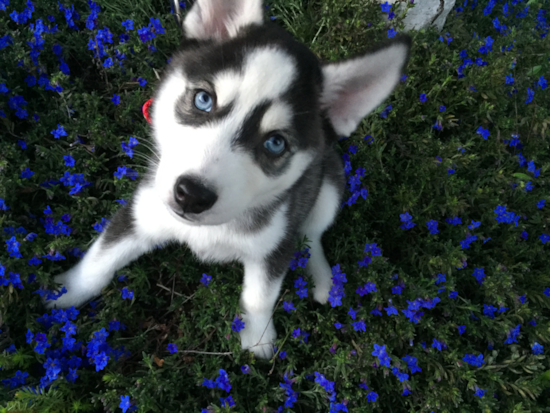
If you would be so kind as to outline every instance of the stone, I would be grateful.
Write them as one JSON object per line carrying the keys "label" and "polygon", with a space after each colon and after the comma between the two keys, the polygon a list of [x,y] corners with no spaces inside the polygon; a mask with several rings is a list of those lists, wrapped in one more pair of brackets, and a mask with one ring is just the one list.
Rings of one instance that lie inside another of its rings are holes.
{"label": "stone", "polygon": [[[441,31],[448,15],[455,5],[456,0],[415,0],[414,7],[409,9],[403,21],[405,27],[405,31],[416,30],[420,30],[433,25],[438,31]],[[397,0],[374,0],[378,3],[382,4],[387,1],[389,4],[400,3],[395,12],[396,16],[406,9],[406,2],[400,2]]]}

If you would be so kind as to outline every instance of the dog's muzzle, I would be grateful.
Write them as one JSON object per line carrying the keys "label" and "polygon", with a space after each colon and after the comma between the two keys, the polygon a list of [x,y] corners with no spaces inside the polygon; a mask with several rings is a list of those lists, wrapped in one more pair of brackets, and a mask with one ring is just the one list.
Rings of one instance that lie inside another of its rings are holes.
{"label": "dog's muzzle", "polygon": [[188,176],[180,176],[177,181],[174,187],[174,200],[181,208],[184,214],[190,213],[199,214],[210,209],[214,204],[218,198],[215,192],[209,189],[196,178]]}

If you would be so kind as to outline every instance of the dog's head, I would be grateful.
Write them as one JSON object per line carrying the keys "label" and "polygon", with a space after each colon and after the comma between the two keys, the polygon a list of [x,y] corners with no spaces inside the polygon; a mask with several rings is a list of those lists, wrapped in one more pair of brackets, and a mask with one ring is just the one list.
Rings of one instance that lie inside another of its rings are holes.
{"label": "dog's head", "polygon": [[363,118],[389,95],[398,82],[408,57],[410,42],[409,37],[402,37],[360,57],[337,63],[322,64],[310,50],[272,22],[264,22],[262,0],[197,0],[183,21],[184,40],[182,49],[174,55],[157,91],[152,108],[152,124],[159,157],[154,184],[167,208],[185,222],[198,225],[215,225],[228,222],[251,209],[270,204],[290,188],[322,153],[326,144],[326,120],[330,123],[333,137],[351,134]]}

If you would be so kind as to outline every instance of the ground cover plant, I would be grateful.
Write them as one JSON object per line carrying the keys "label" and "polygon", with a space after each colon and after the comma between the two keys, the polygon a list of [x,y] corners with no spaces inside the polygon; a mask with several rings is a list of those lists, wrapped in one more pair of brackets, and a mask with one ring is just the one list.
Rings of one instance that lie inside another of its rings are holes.
{"label": "ground cover plant", "polygon": [[[120,271],[101,297],[79,309],[44,311],[40,297],[56,299],[52,277],[75,264],[116,210],[130,198],[150,156],[149,128],[141,113],[142,104],[153,95],[157,78],[179,41],[179,31],[165,1],[40,2],[0,0],[0,223],[3,245],[0,251],[0,411],[63,412],[94,411],[271,412],[433,412],[549,412],[550,364],[546,356],[550,341],[549,198],[550,161],[548,144],[550,51],[547,16],[549,1],[458,1],[443,30],[415,31],[411,59],[397,91],[363,122],[356,134],[338,142],[348,177],[348,190],[335,226],[323,238],[334,276],[329,305],[321,306],[310,298],[311,280],[302,272],[307,263],[307,239],[298,245],[273,316],[279,333],[275,358],[265,362],[240,349],[238,300],[242,274],[240,266],[203,265],[181,246],[164,245]],[[358,0],[275,0],[267,3],[266,15],[313,49],[324,60],[349,57],[400,31],[402,14],[395,6]]]}

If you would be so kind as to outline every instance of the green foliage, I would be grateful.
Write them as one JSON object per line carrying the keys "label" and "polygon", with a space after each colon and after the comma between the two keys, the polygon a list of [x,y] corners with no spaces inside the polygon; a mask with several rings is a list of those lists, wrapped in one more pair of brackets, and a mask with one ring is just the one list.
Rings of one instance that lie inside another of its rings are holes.
{"label": "green foliage", "polygon": [[[538,412],[549,411],[550,363],[545,355],[550,345],[549,298],[544,292],[550,285],[548,247],[538,236],[549,234],[550,206],[536,207],[538,201],[550,199],[547,176],[550,166],[547,129],[550,122],[549,91],[536,85],[550,70],[549,37],[537,26],[539,11],[548,8],[548,1],[530,1],[525,17],[516,17],[528,3],[509,4],[510,14],[503,17],[501,1],[488,16],[482,11],[490,2],[480,0],[478,5],[451,12],[442,34],[433,29],[416,32],[406,79],[384,104],[367,117],[353,136],[337,144],[349,155],[352,169],[366,168],[362,183],[369,195],[343,207],[335,225],[323,238],[329,262],[348,274],[342,306],[319,305],[310,298],[298,299],[294,287],[300,268],[287,276],[274,314],[278,352],[272,361],[255,360],[251,353],[241,351],[239,335],[231,330],[241,288],[242,267],[200,264],[185,247],[171,245],[144,256],[120,272],[127,281],[113,280],[94,305],[79,309],[77,341],[84,347],[96,332],[118,319],[128,328],[111,332],[107,340],[113,348],[123,345],[129,353],[97,372],[94,364],[79,367],[76,381],[69,384],[63,371],[47,390],[0,387],[0,411],[59,412],[117,411],[123,394],[142,412],[221,410],[219,399],[229,396],[225,391],[202,386],[204,379],[215,379],[222,368],[229,374],[235,406],[229,410],[241,412],[273,412],[286,401],[283,375],[291,370],[298,401],[284,412],[329,412],[327,392],[312,378],[317,371],[334,383],[338,403],[345,400],[349,412]],[[0,259],[6,274],[19,273],[24,288],[0,286],[0,378],[11,379],[17,370],[29,373],[25,384],[36,389],[45,373],[42,365],[53,355],[39,354],[24,340],[27,329],[61,339],[58,323],[46,331],[37,319],[45,312],[35,290],[79,261],[69,249],[87,249],[98,233],[92,225],[110,217],[120,206],[115,200],[129,199],[138,181],[112,175],[123,165],[143,175],[152,153],[148,126],[141,114],[141,105],[155,93],[156,81],[179,42],[179,33],[165,1],[101,1],[95,30],[84,27],[91,8],[82,0],[75,2],[77,30],[70,29],[56,1],[37,1],[30,22],[16,25],[8,13],[24,11],[25,2],[12,0],[6,11],[0,11],[0,36],[9,35],[14,41],[0,51],[0,81],[11,91],[0,95],[0,109],[8,115],[1,118],[0,197],[10,209],[0,212],[3,242],[15,235],[23,258],[15,258],[2,248]],[[380,5],[366,0],[273,0],[267,13],[326,61],[357,55],[387,37],[388,24],[398,29],[401,15],[389,22],[380,20]],[[88,40],[103,27],[110,27],[114,43],[105,45],[115,64],[109,68],[88,49]],[[59,32],[41,34],[45,42],[36,67],[29,53],[33,32],[28,26],[39,18]],[[410,301],[437,297],[442,301],[424,313],[419,323],[411,323],[402,313]],[[73,196],[64,185],[40,185],[60,178],[66,172],[82,174],[90,184]],[[44,232],[45,209],[50,205],[54,224],[70,213],[70,235],[52,235]],[[403,384],[372,355],[373,344],[384,345],[393,366],[410,375]],[[158,18],[167,32],[143,44],[135,31],[148,24],[150,17]],[[25,77],[39,74],[38,67],[61,92],[26,85]],[[358,267],[366,243],[376,243],[382,252],[366,267]],[[495,210],[500,205],[521,216],[518,224],[497,222]],[[8,103],[9,97],[23,95],[28,116],[20,120]],[[140,141],[131,160],[119,147],[132,135]],[[63,74],[52,48],[60,44],[71,75]],[[464,66],[459,77],[463,49],[473,61],[480,56],[488,64]],[[119,43],[118,35],[126,32],[120,23],[129,18],[135,22],[126,43]],[[477,368],[462,361],[465,354],[484,355],[484,364]],[[402,356],[415,356],[422,371],[411,375]],[[484,304],[509,308],[491,318],[483,314]],[[369,281],[376,284],[377,290],[361,298],[355,291]],[[400,215],[409,212],[416,227],[400,230]],[[520,151],[527,162],[534,160],[539,176],[518,163]],[[505,344],[509,331],[521,324],[517,343]],[[296,327],[310,334],[307,344],[291,336]],[[510,33],[501,36],[492,23],[496,16]],[[14,230],[21,227],[38,235],[32,242]],[[472,274],[476,268],[484,268],[486,277],[480,285]],[[488,35],[494,39],[491,52],[479,53]],[[62,125],[69,135],[57,139],[49,132]],[[120,299],[123,286],[135,292],[133,301]],[[354,331],[350,321],[366,321],[366,332]],[[67,260],[54,261],[42,257],[50,253],[61,252]],[[534,355],[531,348],[536,341],[545,347],[543,355]],[[426,222],[439,221],[438,234],[430,234]],[[198,282],[204,272],[213,277],[208,288]],[[69,154],[76,160],[75,168],[66,167],[63,157]],[[283,301],[292,301],[298,311],[284,312]],[[440,352],[431,346],[433,338],[447,345]],[[528,87],[536,91],[532,103],[525,104]],[[518,135],[523,146],[510,146],[511,134]],[[446,283],[438,285],[433,281],[438,273],[446,274]],[[399,315],[385,315],[391,299]],[[471,235],[478,236],[466,249],[460,243]],[[462,225],[450,225],[444,220],[460,216]],[[399,296],[390,290],[400,282],[405,287]],[[35,172],[29,179],[20,177],[25,167]],[[43,258],[39,266],[26,264],[34,256]],[[379,394],[375,403],[366,400],[370,390]],[[490,130],[486,140],[476,132],[479,127]],[[178,344],[177,354],[167,352],[168,343]],[[475,397],[476,386],[487,392],[483,398]],[[127,58],[117,64],[115,48]],[[111,103],[112,94],[120,94],[121,104]],[[347,315],[350,307],[357,311],[357,320]],[[138,84],[138,76],[148,80],[144,88]],[[245,363],[250,367],[250,374],[240,372]],[[370,313],[375,307],[382,311],[382,317]],[[29,274],[36,274],[36,282],[27,282]],[[473,219],[481,226],[467,229]],[[448,298],[451,291],[458,291],[457,299]],[[413,394],[401,396],[406,385]],[[511,72],[514,84],[504,84]],[[358,146],[355,155],[349,152],[350,145]],[[456,327],[467,326],[462,336]],[[440,120],[442,130],[433,127]]]}

